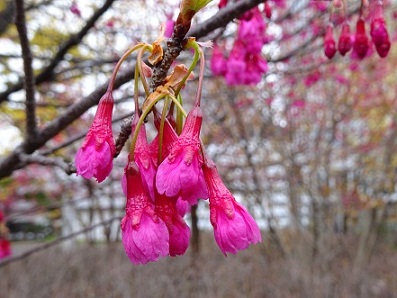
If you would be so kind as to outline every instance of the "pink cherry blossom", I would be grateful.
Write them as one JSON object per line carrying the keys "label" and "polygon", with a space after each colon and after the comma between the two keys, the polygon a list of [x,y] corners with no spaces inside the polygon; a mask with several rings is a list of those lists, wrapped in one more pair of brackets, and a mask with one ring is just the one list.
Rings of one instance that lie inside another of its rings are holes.
{"label": "pink cherry blossom", "polygon": [[[156,173],[157,163],[155,163],[155,159],[153,159],[150,150],[150,146],[147,142],[146,132],[145,125],[142,125],[139,130],[134,153],[134,159],[138,167],[142,177],[142,181],[144,188],[149,194],[151,199],[154,200],[154,181]],[[133,120],[132,128],[133,133],[139,120],[139,115],[136,113]]]}
{"label": "pink cherry blossom", "polygon": [[199,136],[202,120],[202,113],[200,107],[195,107],[189,112],[181,134],[173,145],[168,155],[163,162],[159,165],[156,177],[156,186],[159,193],[164,194],[169,197],[181,196],[192,204],[196,204],[198,199],[207,197],[207,192],[205,184],[203,181],[202,170],[202,160],[200,150],[200,145]]}
{"label": "pink cherry blossom", "polygon": [[216,76],[223,75],[221,76],[225,75],[226,71],[226,60],[220,48],[217,44],[214,44],[214,47],[212,55],[210,62],[211,69],[212,73]]}
{"label": "pink cherry blossom", "polygon": [[159,217],[163,220],[166,225],[168,229],[169,235],[169,252],[170,256],[183,255],[186,251],[188,247],[189,243],[190,235],[190,229],[178,211],[176,204],[177,204],[177,198],[172,198],[156,193],[155,204],[155,210]]}
{"label": "pink cherry blossom", "polygon": [[262,241],[260,230],[254,219],[252,217],[242,205],[238,203],[223,183],[218,173],[214,163],[208,160],[207,165],[203,166],[204,175],[208,186],[210,207],[210,221],[214,228],[214,234],[216,242],[224,254],[230,253],[234,254],[239,250],[245,249],[251,244],[255,244]]}
{"label": "pink cherry blossom", "polygon": [[0,259],[7,257],[11,255],[11,248],[10,241],[6,239],[0,239]]}
{"label": "pink cherry blossom", "polygon": [[127,193],[126,214],[121,223],[122,235],[122,240],[125,251],[132,263],[137,264],[145,264],[149,262],[157,261],[161,257],[167,256],[169,252],[169,236],[167,227],[163,221],[156,214],[152,203],[147,193],[144,189],[141,176],[135,163],[130,160],[126,168],[125,178]]}
{"label": "pink cherry blossom", "polygon": [[343,56],[352,49],[352,41],[350,32],[350,28],[348,23],[344,23],[342,26],[342,28],[338,43],[338,49],[342,56]]}
{"label": "pink cherry blossom", "polygon": [[368,38],[365,31],[365,23],[363,19],[359,18],[357,22],[355,39],[353,45],[354,52],[356,53],[359,58],[363,58],[366,56],[369,46]]}
{"label": "pink cherry blossom", "polygon": [[112,113],[114,102],[111,92],[107,91],[99,102],[97,111],[92,124],[88,132],[82,145],[76,154],[75,159],[77,174],[82,176],[87,179],[94,177],[96,178],[98,182],[102,182],[111,172],[113,165],[113,156],[115,152],[115,147],[113,138],[111,125],[112,121]]}
{"label": "pink cherry blossom", "polygon": [[328,59],[332,59],[336,52],[336,45],[333,34],[333,25],[331,24],[329,24],[326,29],[326,32],[324,40],[324,52]]}
{"label": "pink cherry blossom", "polygon": [[170,18],[168,18],[165,24],[165,29],[164,36],[168,38],[170,38],[172,35],[175,23],[175,21]]}
{"label": "pink cherry blossom", "polygon": [[378,53],[381,58],[386,57],[390,49],[391,44],[387,30],[386,23],[383,16],[382,5],[379,3],[374,4],[374,8],[372,16],[371,28],[370,33],[372,40],[376,47]]}

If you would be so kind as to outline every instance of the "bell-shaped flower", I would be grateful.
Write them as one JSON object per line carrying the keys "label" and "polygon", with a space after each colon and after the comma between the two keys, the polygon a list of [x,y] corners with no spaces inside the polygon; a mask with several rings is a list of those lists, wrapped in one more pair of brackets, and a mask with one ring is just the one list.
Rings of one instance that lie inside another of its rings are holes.
{"label": "bell-shaped flower", "polygon": [[127,192],[126,214],[121,223],[122,236],[122,240],[125,251],[132,263],[137,264],[144,264],[155,261],[162,257],[167,256],[169,252],[169,236],[167,227],[155,212],[153,203],[144,189],[141,176],[136,165],[133,161],[130,160],[125,170],[125,180]]}
{"label": "bell-shaped flower", "polygon": [[173,144],[169,154],[159,166],[156,176],[156,187],[159,193],[171,197],[181,196],[182,198],[187,200],[192,204],[196,204],[198,198],[207,198],[207,192],[202,173],[202,159],[200,151],[200,142],[199,137],[202,121],[202,113],[200,107],[194,107],[189,113],[180,136]]}
{"label": "bell-shaped flower", "polygon": [[364,58],[366,55],[369,47],[369,43],[368,38],[366,34],[365,28],[365,24],[364,20],[360,17],[357,22],[356,29],[355,39],[353,44],[353,48],[355,52],[359,58]]}
{"label": "bell-shaped flower", "polygon": [[216,242],[224,254],[230,253],[235,254],[237,251],[246,249],[251,244],[255,244],[262,241],[260,230],[254,219],[242,205],[238,203],[230,192],[223,183],[221,178],[218,173],[214,163],[209,161],[203,167],[204,174],[207,184],[209,193],[210,213],[210,220],[214,230],[214,234]]}
{"label": "bell-shaped flower", "polygon": [[111,92],[107,91],[103,96],[100,101],[92,124],[86,136],[82,145],[76,154],[75,159],[75,163],[78,175],[80,175],[87,179],[94,177],[96,178],[98,182],[102,182],[111,172],[113,165],[113,156],[115,152],[115,147],[112,132],[112,113],[114,102]]}
{"label": "bell-shaped flower", "polygon": [[336,52],[336,45],[333,34],[333,25],[331,24],[329,24],[326,29],[326,32],[324,40],[324,52],[326,56],[330,59],[332,59]]}
{"label": "bell-shaped flower", "polygon": [[344,23],[343,23],[341,32],[338,43],[338,49],[341,55],[343,56],[352,49],[352,41],[351,37],[350,28],[349,24],[346,22]]}
{"label": "bell-shaped flower", "polygon": [[168,229],[169,237],[169,252],[170,256],[183,255],[187,249],[189,244],[190,234],[190,229],[178,211],[177,206],[177,198],[173,198],[163,195],[156,193],[155,204],[155,210],[157,215],[163,220],[166,225]]}

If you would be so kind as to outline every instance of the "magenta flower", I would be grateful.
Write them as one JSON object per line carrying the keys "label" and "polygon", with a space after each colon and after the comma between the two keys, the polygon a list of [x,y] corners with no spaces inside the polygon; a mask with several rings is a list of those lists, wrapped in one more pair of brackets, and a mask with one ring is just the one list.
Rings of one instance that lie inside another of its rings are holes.
{"label": "magenta flower", "polygon": [[11,255],[11,248],[10,241],[6,239],[0,239],[0,259],[5,258]]}
{"label": "magenta flower", "polygon": [[167,20],[165,24],[165,29],[164,36],[168,38],[170,38],[172,35],[175,23],[175,21],[170,17],[168,18],[167,19]]}
{"label": "magenta flower", "polygon": [[352,47],[352,42],[351,37],[349,24],[345,22],[342,26],[342,28],[338,43],[338,49],[342,56],[343,56],[348,52],[349,52]]}
{"label": "magenta flower", "polygon": [[202,121],[202,115],[200,107],[195,107],[189,112],[181,134],[173,145],[168,155],[163,162],[159,165],[156,177],[156,186],[159,193],[164,194],[169,197],[176,197],[180,195],[182,198],[187,200],[192,204],[196,204],[198,198],[207,198],[207,191],[202,174],[202,158],[200,152],[200,144],[199,137]]}
{"label": "magenta flower", "polygon": [[216,242],[224,254],[230,253],[234,254],[239,250],[245,249],[251,244],[255,244],[262,241],[260,230],[254,219],[242,205],[238,203],[223,183],[214,163],[210,160],[208,164],[203,166],[204,175],[208,186],[210,207],[210,221],[214,228],[214,234]]}
{"label": "magenta flower", "polygon": [[103,96],[100,101],[92,124],[88,132],[82,145],[76,154],[75,159],[75,163],[78,175],[80,175],[87,179],[94,177],[96,178],[98,182],[102,182],[111,172],[113,165],[113,156],[115,152],[115,147],[113,138],[111,125],[112,121],[112,113],[114,102],[111,92],[107,91]]}
{"label": "magenta flower", "polygon": [[132,263],[137,264],[145,264],[149,262],[157,261],[161,257],[167,256],[169,252],[169,236],[167,227],[163,221],[159,218],[155,212],[151,201],[142,184],[141,176],[136,165],[133,161],[129,161],[125,171],[127,193],[126,214],[121,223],[122,235],[122,240],[125,251]]}
{"label": "magenta flower", "polygon": [[391,44],[389,38],[387,30],[386,23],[383,16],[382,5],[377,3],[375,6],[372,17],[371,28],[370,33],[372,40],[376,47],[378,53],[381,58],[386,57],[390,49]]}
{"label": "magenta flower", "polygon": [[336,52],[336,45],[333,34],[333,25],[331,24],[329,24],[326,29],[326,32],[324,40],[324,52],[326,56],[330,59],[332,59]]}
{"label": "magenta flower", "polygon": [[177,206],[177,199],[168,197],[157,193],[155,200],[155,210],[159,217],[163,220],[166,225],[168,229],[169,237],[169,252],[170,256],[183,255],[187,249],[189,244],[190,234],[190,229],[178,211]]}
{"label": "magenta flower", "polygon": [[214,44],[214,47],[210,63],[212,73],[216,76],[222,75],[223,76],[225,75],[226,71],[226,60],[224,56],[223,57],[223,53],[220,48],[217,44]]}
{"label": "magenta flower", "polygon": [[188,213],[190,209],[191,205],[185,200],[181,199],[183,198],[178,198],[176,204],[176,208],[181,217],[184,217],[186,213]]}
{"label": "magenta flower", "polygon": [[363,19],[359,18],[357,22],[356,29],[356,33],[353,48],[355,52],[358,56],[360,58],[364,58],[367,53],[369,47],[368,38],[365,31],[365,23]]}
{"label": "magenta flower", "polygon": [[[150,146],[147,142],[146,132],[145,125],[142,125],[140,128],[135,146],[134,159],[139,169],[140,174],[141,172],[143,186],[145,191],[149,193],[151,199],[154,201],[154,181],[156,173],[157,167],[156,159],[153,159],[150,149]],[[132,131],[134,132],[137,124],[139,120],[139,115],[136,113],[132,122]]]}

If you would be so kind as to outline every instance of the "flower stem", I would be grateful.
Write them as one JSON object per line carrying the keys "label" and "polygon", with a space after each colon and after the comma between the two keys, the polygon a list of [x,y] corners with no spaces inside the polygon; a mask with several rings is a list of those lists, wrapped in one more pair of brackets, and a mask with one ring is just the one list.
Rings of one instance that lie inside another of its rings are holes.
{"label": "flower stem", "polygon": [[163,142],[164,130],[164,126],[167,115],[167,111],[170,104],[170,98],[167,96],[165,99],[162,113],[161,118],[159,129],[159,138],[158,157],[158,166],[162,161],[162,152]]}
{"label": "flower stem", "polygon": [[181,92],[180,91],[185,84],[186,81],[191,73],[195,67],[200,57],[199,52],[200,49],[198,45],[195,41],[190,41],[189,39],[189,42],[187,44],[187,49],[189,48],[193,48],[194,50],[194,55],[193,60],[190,66],[186,75],[183,79],[178,86],[178,87],[175,92],[175,95],[177,95]]}
{"label": "flower stem", "polygon": [[166,96],[166,94],[162,93],[152,101],[150,103],[142,113],[136,126],[134,132],[130,149],[130,154],[134,154],[136,142],[139,134],[139,131],[145,119],[157,102]]}

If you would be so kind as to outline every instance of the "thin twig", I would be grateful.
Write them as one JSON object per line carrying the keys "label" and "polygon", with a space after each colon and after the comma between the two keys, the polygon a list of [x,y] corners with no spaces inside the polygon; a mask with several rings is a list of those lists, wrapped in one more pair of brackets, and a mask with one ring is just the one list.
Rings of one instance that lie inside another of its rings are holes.
{"label": "thin twig", "polygon": [[26,106],[25,110],[26,116],[26,139],[32,141],[36,138],[37,132],[36,110],[35,93],[35,78],[33,73],[32,64],[32,55],[29,42],[27,35],[27,31],[26,24],[24,8],[24,0],[15,0],[16,6],[16,18],[15,23],[19,36],[22,53],[24,69],[24,87],[26,94],[26,100],[25,102]]}
{"label": "thin twig", "polygon": [[41,155],[36,154],[32,155],[21,153],[19,157],[21,161],[25,164],[38,164],[43,165],[56,166],[60,168],[66,172],[69,175],[76,172],[76,169],[73,164],[69,162],[69,163],[59,157],[48,157]]}
{"label": "thin twig", "polygon": [[[67,41],[62,45],[57,53],[48,65],[42,72],[38,74],[35,80],[37,85],[38,84],[45,82],[54,80],[54,70],[58,64],[62,61],[69,50],[74,46],[78,45],[87,34],[91,28],[93,28],[98,19],[108,10],[115,0],[107,0],[102,7],[97,10],[94,14],[87,22],[85,26],[76,34],[71,35]],[[23,87],[23,83],[19,82],[0,94],[0,103],[8,100],[9,95],[22,89]]]}

